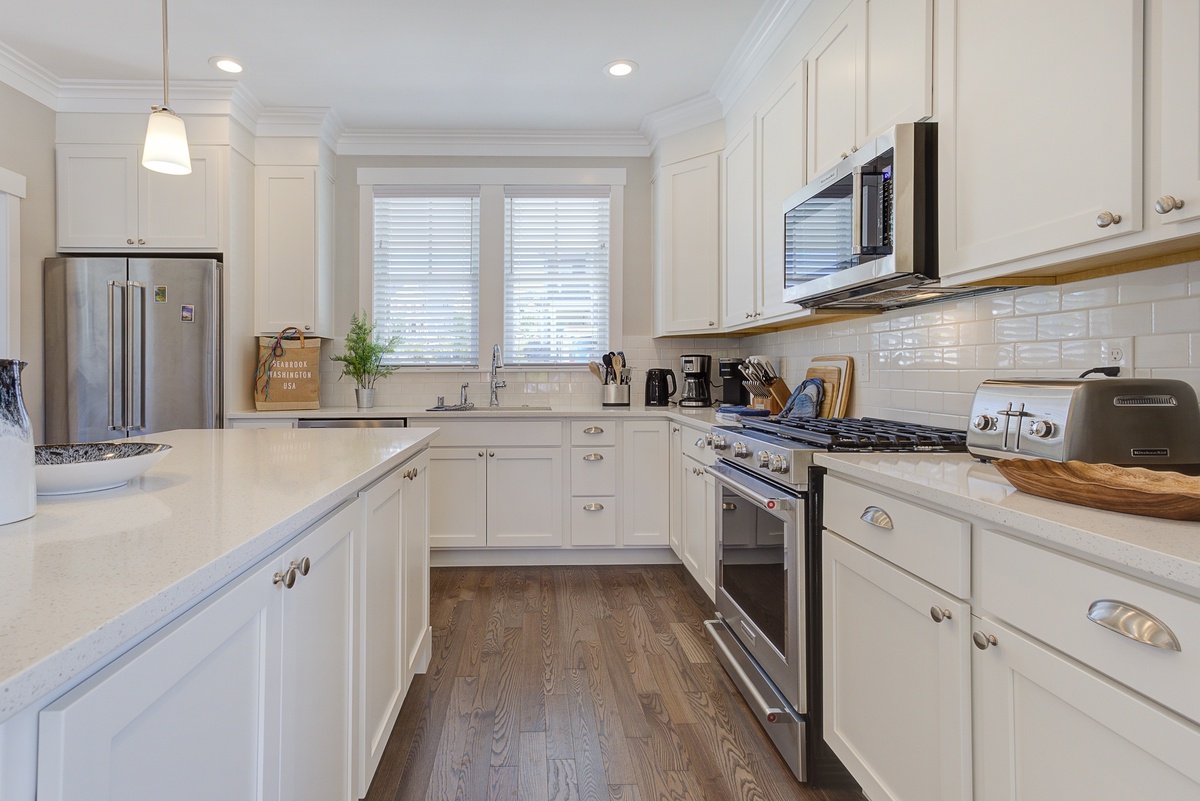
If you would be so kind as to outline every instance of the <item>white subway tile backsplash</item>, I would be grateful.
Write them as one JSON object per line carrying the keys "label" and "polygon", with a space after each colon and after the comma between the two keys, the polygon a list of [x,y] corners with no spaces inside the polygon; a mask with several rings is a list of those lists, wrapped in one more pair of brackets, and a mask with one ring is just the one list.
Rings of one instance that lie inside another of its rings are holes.
{"label": "white subway tile backsplash", "polygon": [[1043,341],[1085,337],[1088,333],[1088,312],[1081,310],[1039,315],[1037,326],[1037,339]]}
{"label": "white subway tile backsplash", "polygon": [[1185,297],[1172,300],[1164,300],[1153,303],[1153,332],[1157,334],[1196,331],[1200,326],[1200,297]]}
{"label": "white subway tile backsplash", "polygon": [[1184,264],[1124,274],[1118,277],[1119,298],[1118,302],[1123,305],[1132,303],[1182,297],[1188,293],[1189,270],[1191,266]]}
{"label": "white subway tile backsplash", "polygon": [[1016,343],[1015,348],[1015,364],[1018,369],[1036,370],[1054,368],[1061,368],[1061,348],[1059,342],[1038,342],[1034,343]]}
{"label": "white subway tile backsplash", "polygon": [[1115,305],[1118,301],[1118,289],[1116,277],[1098,279],[1098,285],[1080,289],[1072,289],[1069,285],[1063,287],[1061,307],[1064,311]]}
{"label": "white subway tile backsplash", "polygon": [[1012,293],[986,295],[975,299],[977,319],[987,319],[1012,316],[1014,312],[1014,297]]}
{"label": "white subway tile backsplash", "polygon": [[1014,296],[1014,310],[1017,315],[1023,315],[1044,314],[1061,310],[1061,291],[1057,288],[1052,289],[1042,289],[1034,291],[1025,291]]}
{"label": "white subway tile backsplash", "polygon": [[996,342],[1028,342],[1036,339],[1037,329],[1037,317],[1013,317],[1000,319],[994,321]]}
{"label": "white subway tile backsplash", "polygon": [[1094,337],[1119,336],[1133,336],[1152,333],[1153,308],[1151,303],[1137,303],[1130,305],[1121,305],[1089,310],[1089,336]]}
{"label": "white subway tile backsplash", "polygon": [[1135,365],[1145,365],[1154,369],[1165,368],[1186,367],[1190,366],[1190,335],[1185,333],[1173,334],[1149,335],[1133,337],[1134,349],[1133,359]]}
{"label": "white subway tile backsplash", "polygon": [[1010,369],[1015,366],[1015,346],[1011,344],[994,344],[990,345],[981,345],[976,348],[976,364],[978,368],[995,370]]}

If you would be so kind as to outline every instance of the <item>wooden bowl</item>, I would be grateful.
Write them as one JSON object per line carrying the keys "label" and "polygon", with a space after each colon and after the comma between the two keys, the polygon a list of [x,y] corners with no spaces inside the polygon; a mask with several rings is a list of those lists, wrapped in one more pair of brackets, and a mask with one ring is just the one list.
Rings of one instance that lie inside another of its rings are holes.
{"label": "wooden bowl", "polygon": [[1200,521],[1200,478],[1178,473],[1137,468],[1126,468],[1108,464],[1094,464],[1077,461],[1059,462],[1041,459],[1026,460],[1012,459],[992,462],[1001,474],[1017,489],[1036,496],[1111,511],[1177,520]]}

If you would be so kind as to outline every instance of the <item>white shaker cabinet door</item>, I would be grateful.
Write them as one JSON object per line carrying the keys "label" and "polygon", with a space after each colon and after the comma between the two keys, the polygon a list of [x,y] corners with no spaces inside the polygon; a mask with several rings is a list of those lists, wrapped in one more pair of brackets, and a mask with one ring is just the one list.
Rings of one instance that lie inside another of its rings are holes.
{"label": "white shaker cabinet door", "polygon": [[621,530],[621,544],[625,546],[661,546],[669,543],[670,517],[671,450],[667,421],[625,421],[622,432],[622,473],[623,523]]}
{"label": "white shaker cabinet door", "polygon": [[971,798],[970,607],[827,531],[823,537],[823,607],[824,739],[873,801],[958,801]]}
{"label": "white shaker cabinet door", "polygon": [[866,50],[865,67],[865,100],[862,106],[864,113],[859,133],[859,143],[864,144],[884,131],[898,124],[918,121],[932,115],[933,73],[933,0],[866,0],[865,31]]}
{"label": "white shaker cabinet door", "polygon": [[662,167],[654,181],[654,266],[657,297],[655,329],[656,335],[687,333],[715,330],[718,324],[719,308],[719,268],[720,154],[712,153]]}
{"label": "white shaker cabinet door", "polygon": [[1192,801],[1200,797],[1200,728],[1005,626],[987,619],[973,618],[973,628],[983,637],[995,638],[984,651],[973,648],[976,801],[1128,801],[1133,798],[1160,801]]}
{"label": "white shaker cabinet door", "polygon": [[296,567],[301,574],[284,595],[282,617],[282,658],[280,734],[281,753],[280,782],[282,798],[291,801],[325,801],[350,798],[352,790],[352,685],[353,557],[354,539],[361,528],[360,507],[352,503],[333,515],[283,555],[284,565]]}
{"label": "white shaker cabinet door", "polygon": [[403,573],[401,584],[403,600],[403,637],[405,668],[405,686],[410,685],[414,675],[426,671],[431,655],[432,634],[429,619],[430,587],[429,522],[430,465],[428,452],[408,462],[403,469],[411,471],[403,487],[402,561]]}
{"label": "white shaker cabinet door", "polygon": [[278,748],[280,657],[278,642],[282,588],[271,580],[280,565],[275,559],[166,628],[42,711],[39,724],[38,798],[44,801],[210,801],[214,799],[280,799]]}
{"label": "white shaker cabinet door", "polygon": [[431,546],[436,548],[483,547],[487,545],[487,474],[486,451],[478,448],[431,448],[430,452],[429,477],[429,537]]}
{"label": "white shaker cabinet door", "polygon": [[487,546],[526,546],[557,547],[563,544],[563,477],[561,448],[488,448],[487,453]]}
{"label": "white shaker cabinet door", "polygon": [[939,5],[939,205],[940,273],[948,276],[1060,251],[1141,231],[1143,223],[1143,4],[1138,0],[1062,0],[1052,3],[1018,0],[1001,4],[954,0]]}
{"label": "white shaker cabinet door", "polygon": [[221,176],[228,171],[224,168],[220,146],[193,146],[190,153],[192,172],[184,176],[169,175],[139,168],[139,243],[141,247],[202,251],[217,250],[220,246],[219,229]]}
{"label": "white shaker cabinet door", "polygon": [[[1159,62],[1161,97],[1159,130],[1161,153],[1160,173],[1149,180],[1148,197],[1151,207],[1164,225],[1200,219],[1200,3],[1159,0],[1155,8],[1160,30]],[[1165,196],[1184,203],[1178,208],[1168,202],[1156,205]]]}
{"label": "white shaker cabinet door", "polygon": [[756,245],[757,241],[756,146],[755,123],[753,119],[733,136],[722,155],[722,236],[723,256],[721,265],[722,287],[721,297],[723,325],[728,329],[749,324],[757,320],[756,297],[756,284],[758,255]]}
{"label": "white shaker cabinet door", "polygon": [[127,250],[137,246],[139,218],[138,189],[139,176],[138,147],[131,145],[58,145],[56,156],[57,245],[60,250],[76,250],[94,248]]}
{"label": "white shaker cabinet door", "polygon": [[865,51],[863,31],[864,6],[860,0],[855,0],[824,34],[807,56],[808,81],[808,175],[810,181],[849,155],[856,147],[858,135],[858,122],[864,115],[859,108],[865,97],[860,89],[861,77],[865,69]]}
{"label": "white shaker cabinet door", "polygon": [[761,320],[771,319],[799,312],[799,306],[782,301],[784,282],[784,201],[806,184],[806,64],[802,62],[767,101],[759,113],[758,131],[759,143],[759,205],[761,218],[759,251],[760,255],[756,289],[757,305]]}

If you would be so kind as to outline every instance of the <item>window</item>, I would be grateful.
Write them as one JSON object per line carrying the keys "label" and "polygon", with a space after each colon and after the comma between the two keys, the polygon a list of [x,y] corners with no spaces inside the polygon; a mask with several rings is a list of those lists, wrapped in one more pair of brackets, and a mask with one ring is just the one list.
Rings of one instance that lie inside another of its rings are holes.
{"label": "window", "polygon": [[472,367],[478,364],[479,290],[479,187],[444,187],[375,187],[374,216],[375,245],[372,315],[380,338],[396,337],[399,345],[389,362],[407,365]]}
{"label": "window", "polygon": [[505,187],[505,251],[504,346],[506,359],[514,365],[584,365],[609,347],[609,187],[544,188]]}
{"label": "window", "polygon": [[364,212],[361,229],[363,258],[362,307],[369,308],[380,337],[396,336],[400,344],[391,362],[402,366],[472,370],[487,364],[494,344],[502,344],[508,367],[584,367],[620,339],[622,222],[625,169],[501,168],[416,168],[360,168],[358,175]]}

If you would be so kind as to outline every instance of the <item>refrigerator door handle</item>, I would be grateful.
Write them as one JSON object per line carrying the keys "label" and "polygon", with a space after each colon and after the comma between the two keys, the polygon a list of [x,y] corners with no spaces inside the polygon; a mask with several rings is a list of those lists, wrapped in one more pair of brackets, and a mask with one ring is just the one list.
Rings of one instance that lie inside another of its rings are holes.
{"label": "refrigerator door handle", "polygon": [[[145,378],[145,284],[131,280],[128,284],[127,343],[127,357],[129,382],[126,398],[128,412],[126,422],[127,430],[145,430],[146,385]],[[135,298],[134,289],[140,291],[140,296]]]}
{"label": "refrigerator door handle", "polygon": [[[117,334],[115,318],[116,304],[115,299],[116,291],[119,287],[125,294],[125,288],[122,283],[110,280],[107,284],[108,316],[108,363],[107,367],[108,383],[108,427],[110,431],[125,430],[125,419],[124,414],[117,420],[118,406],[116,399],[116,373],[120,368],[122,376],[121,386],[125,385],[125,374],[123,362],[118,363],[116,355],[116,338]],[[122,307],[126,306],[124,293],[122,299]]]}

